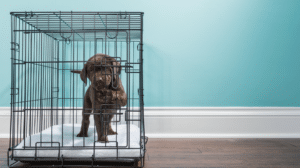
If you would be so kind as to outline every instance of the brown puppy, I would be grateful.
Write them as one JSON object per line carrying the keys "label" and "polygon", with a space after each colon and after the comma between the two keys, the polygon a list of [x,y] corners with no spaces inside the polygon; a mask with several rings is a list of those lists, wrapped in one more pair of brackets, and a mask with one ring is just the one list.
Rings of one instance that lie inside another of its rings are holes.
{"label": "brown puppy", "polygon": [[[85,95],[84,100],[84,109],[82,112],[82,122],[81,129],[77,137],[88,137],[89,119],[91,111],[94,109],[94,119],[98,136],[98,141],[103,142],[108,141],[107,135],[118,134],[112,130],[111,125],[111,120],[114,115],[110,113],[115,113],[118,111],[116,109],[127,104],[127,96],[125,92],[121,81],[119,75],[121,70],[120,63],[113,58],[108,55],[102,54],[96,54],[88,60],[84,67],[81,71],[71,71],[74,73],[79,73],[82,80],[86,85],[88,77],[91,83]],[[101,122],[104,121],[104,123]]]}

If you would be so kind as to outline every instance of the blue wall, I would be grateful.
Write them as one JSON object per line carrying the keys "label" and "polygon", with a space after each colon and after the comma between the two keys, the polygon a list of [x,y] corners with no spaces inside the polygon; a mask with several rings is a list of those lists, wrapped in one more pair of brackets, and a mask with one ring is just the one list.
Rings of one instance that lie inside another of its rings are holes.
{"label": "blue wall", "polygon": [[197,0],[191,1],[153,0],[149,1],[133,0],[108,0],[104,1],[100,0],[81,1],[77,0],[56,1],[26,0],[11,0],[0,3],[0,26],[1,50],[0,65],[1,69],[0,78],[0,107],[10,106],[10,11],[72,11],[144,11],[144,72],[145,106],[300,106],[300,9],[300,0]]}

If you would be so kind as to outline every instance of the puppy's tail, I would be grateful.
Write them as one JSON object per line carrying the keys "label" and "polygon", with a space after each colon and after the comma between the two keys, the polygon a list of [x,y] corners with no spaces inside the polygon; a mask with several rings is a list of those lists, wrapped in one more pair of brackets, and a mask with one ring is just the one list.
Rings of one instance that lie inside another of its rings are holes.
{"label": "puppy's tail", "polygon": [[81,74],[80,73],[82,72],[78,70],[75,70],[70,72],[75,73]]}

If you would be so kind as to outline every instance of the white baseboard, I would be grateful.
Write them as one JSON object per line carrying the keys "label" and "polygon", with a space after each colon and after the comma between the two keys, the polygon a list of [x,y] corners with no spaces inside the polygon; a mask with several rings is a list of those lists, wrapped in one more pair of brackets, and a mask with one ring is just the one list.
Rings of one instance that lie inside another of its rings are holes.
{"label": "white baseboard", "polygon": [[147,136],[150,138],[300,138],[300,134],[147,134],[146,132],[146,136]]}
{"label": "white baseboard", "polygon": [[[150,138],[300,138],[300,107],[144,107],[146,136]],[[10,107],[0,107],[0,138],[9,138],[9,121]]]}
{"label": "white baseboard", "polygon": [[0,134],[0,138],[9,138],[9,134]]}

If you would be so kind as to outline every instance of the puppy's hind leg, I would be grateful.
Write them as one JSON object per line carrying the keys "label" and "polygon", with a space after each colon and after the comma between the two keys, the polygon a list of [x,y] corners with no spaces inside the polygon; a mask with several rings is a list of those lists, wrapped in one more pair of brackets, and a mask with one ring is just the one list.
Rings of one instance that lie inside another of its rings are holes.
{"label": "puppy's hind leg", "polygon": [[[87,90],[87,92],[84,99],[84,105],[82,113],[82,120],[81,129],[78,135],[76,136],[79,137],[88,137],[88,130],[90,122],[89,118],[90,116],[91,111],[92,113],[92,103],[88,95],[89,92]],[[85,113],[87,114],[84,114]]]}

